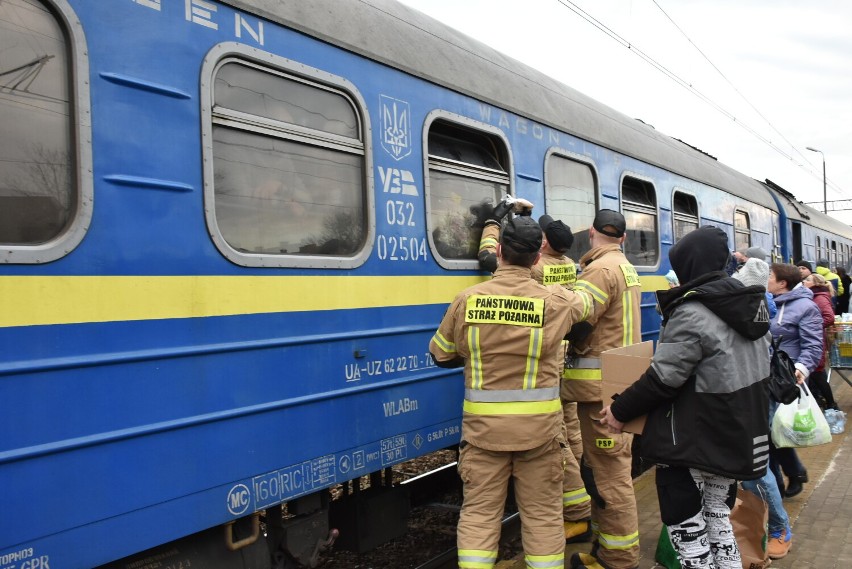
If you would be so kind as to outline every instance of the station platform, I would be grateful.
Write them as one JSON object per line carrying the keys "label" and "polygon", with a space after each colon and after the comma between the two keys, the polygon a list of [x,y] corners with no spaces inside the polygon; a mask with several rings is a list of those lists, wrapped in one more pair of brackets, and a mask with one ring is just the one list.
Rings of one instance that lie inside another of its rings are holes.
{"label": "station platform", "polygon": [[[847,413],[847,425],[844,434],[834,435],[831,443],[817,447],[798,449],[799,457],[807,469],[810,481],[804,485],[803,493],[791,498],[784,498],[783,502],[793,525],[793,544],[787,556],[771,562],[771,569],[852,569],[852,437],[848,436],[852,425],[852,387],[843,381],[832,378],[831,384],[838,406]],[[641,552],[639,569],[662,567],[654,561],[655,550],[661,527],[653,467],[634,480],[639,517],[640,546]],[[497,569],[524,569],[523,554],[514,559],[497,563]],[[589,553],[590,543],[566,545],[566,568],[572,554],[576,552]]]}

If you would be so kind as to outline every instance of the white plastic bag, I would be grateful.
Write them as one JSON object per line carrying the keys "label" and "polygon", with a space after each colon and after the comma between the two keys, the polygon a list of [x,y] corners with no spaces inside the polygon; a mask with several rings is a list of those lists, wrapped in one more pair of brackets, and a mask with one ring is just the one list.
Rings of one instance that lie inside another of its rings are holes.
{"label": "white plastic bag", "polygon": [[841,434],[845,431],[846,415],[843,411],[832,409],[825,409],[824,415],[829,426],[831,434]]}
{"label": "white plastic bag", "polygon": [[771,434],[772,440],[776,447],[801,447],[816,446],[831,442],[832,438],[828,424],[816,401],[804,384],[799,384],[800,396],[798,400],[788,404],[779,405],[772,422]]}

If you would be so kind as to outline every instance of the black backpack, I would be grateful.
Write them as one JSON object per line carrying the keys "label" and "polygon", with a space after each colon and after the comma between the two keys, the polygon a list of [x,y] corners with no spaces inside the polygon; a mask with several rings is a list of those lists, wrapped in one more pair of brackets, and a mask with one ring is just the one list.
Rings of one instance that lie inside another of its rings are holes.
{"label": "black backpack", "polygon": [[770,363],[770,374],[767,380],[767,387],[771,398],[783,404],[789,404],[796,400],[799,396],[800,390],[798,389],[795,365],[786,352],[779,348],[782,338],[780,337],[772,339],[772,355]]}

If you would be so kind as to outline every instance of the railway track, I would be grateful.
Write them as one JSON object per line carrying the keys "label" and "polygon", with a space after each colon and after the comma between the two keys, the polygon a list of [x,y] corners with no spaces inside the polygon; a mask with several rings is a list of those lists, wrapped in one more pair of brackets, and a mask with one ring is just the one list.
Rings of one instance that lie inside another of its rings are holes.
{"label": "railway track", "polygon": [[[447,450],[398,465],[381,477],[373,477],[362,481],[366,487],[361,492],[370,492],[369,487],[392,482],[390,492],[399,492],[410,507],[406,520],[400,521],[396,514],[397,506],[390,507],[391,515],[380,523],[405,523],[407,528],[404,534],[368,550],[349,546],[346,550],[338,544],[321,557],[319,566],[338,569],[381,569],[388,568],[429,569],[457,567],[456,530],[462,499],[461,481],[457,473],[455,451]],[[520,549],[520,521],[510,493],[506,517],[503,522],[500,555],[504,558],[513,557]],[[388,533],[392,529],[377,526],[374,533]],[[359,520],[360,526],[349,531],[363,531],[363,520]]]}

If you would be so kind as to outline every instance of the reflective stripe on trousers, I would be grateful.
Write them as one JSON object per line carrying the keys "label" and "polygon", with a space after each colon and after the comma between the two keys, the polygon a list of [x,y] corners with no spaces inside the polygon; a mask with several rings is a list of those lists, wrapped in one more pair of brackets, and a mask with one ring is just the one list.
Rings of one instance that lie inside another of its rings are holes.
{"label": "reflective stripe on trousers", "polygon": [[563,492],[563,507],[566,507],[591,501],[591,499],[585,487],[571,491]]}
{"label": "reflective stripe on trousers", "polygon": [[458,549],[458,563],[460,568],[469,569],[490,569],[495,565],[499,551],[479,550],[466,550]]}
{"label": "reflective stripe on trousers", "polygon": [[550,555],[525,555],[525,562],[527,569],[538,569],[555,568],[562,569],[564,566],[564,552],[560,554]]}

